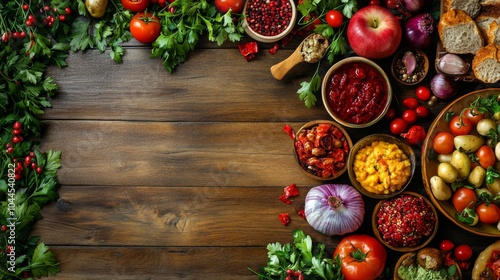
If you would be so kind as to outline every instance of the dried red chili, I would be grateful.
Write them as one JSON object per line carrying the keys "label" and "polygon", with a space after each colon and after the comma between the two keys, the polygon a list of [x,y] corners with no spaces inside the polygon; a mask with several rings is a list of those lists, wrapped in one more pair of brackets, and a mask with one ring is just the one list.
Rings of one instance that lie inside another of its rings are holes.
{"label": "dried red chili", "polygon": [[257,42],[253,41],[249,42],[243,43],[238,44],[238,48],[240,52],[244,57],[247,60],[245,61],[249,61],[252,60],[255,56],[255,54],[259,51]]}
{"label": "dried red chili", "polygon": [[291,126],[286,124],[285,124],[283,128],[283,131],[287,133],[292,140],[295,140],[295,134]]}
{"label": "dried red chili", "polygon": [[425,140],[426,135],[426,131],[425,130],[422,126],[418,125],[414,125],[405,133],[400,133],[401,137],[405,138],[407,142],[411,145],[417,145],[421,143]]}
{"label": "dried red chili", "polygon": [[288,205],[292,203],[292,202],[286,194],[284,194],[280,196],[279,199],[280,200],[285,203],[288,204]]}
{"label": "dried red chili", "polygon": [[297,213],[298,215],[304,219],[306,219],[305,210],[304,209],[300,209]]}
{"label": "dried red chili", "polygon": [[279,44],[277,43],[275,43],[273,47],[268,50],[268,52],[272,55],[274,55],[279,49]]}
{"label": "dried red chili", "polygon": [[278,216],[281,223],[286,226],[290,221],[290,218],[288,213],[279,213]]}
{"label": "dried red chili", "polygon": [[297,184],[291,184],[284,188],[284,193],[286,196],[287,197],[294,197],[299,195],[299,191],[297,186],[295,185]]}

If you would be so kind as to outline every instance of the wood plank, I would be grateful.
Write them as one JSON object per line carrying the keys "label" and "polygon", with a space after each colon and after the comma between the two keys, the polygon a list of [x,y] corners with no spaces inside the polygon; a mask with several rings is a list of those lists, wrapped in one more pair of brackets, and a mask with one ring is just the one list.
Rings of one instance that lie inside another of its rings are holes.
{"label": "wood plank", "polygon": [[62,69],[50,67],[47,72],[47,76],[52,76],[60,87],[60,93],[52,100],[53,108],[47,109],[43,119],[80,119],[188,121],[233,121],[308,120],[328,117],[319,97],[318,105],[311,109],[306,108],[303,101],[299,100],[297,92],[302,81],[309,81],[317,65],[302,64],[296,67],[284,81],[275,80],[268,69],[291,54],[291,50],[282,50],[273,56],[263,50],[254,61],[246,62],[237,49],[203,49],[193,53],[188,60],[171,74],[164,70],[160,60],[149,58],[150,50],[143,48],[127,48],[126,58],[121,65],[110,60],[107,53],[102,54],[96,50],[90,50],[84,53],[72,53],[68,59],[69,67]]}
{"label": "wood plank", "polygon": [[[54,149],[62,151],[62,167],[59,171],[59,182],[64,185],[108,185],[191,186],[284,186],[293,182],[310,185],[319,183],[303,174],[296,163],[293,154],[292,141],[282,130],[284,123],[262,123],[258,122],[240,123],[225,122],[221,123],[207,122],[181,123],[157,122],[85,121],[47,121],[42,150]],[[290,123],[297,130],[303,123]]]}

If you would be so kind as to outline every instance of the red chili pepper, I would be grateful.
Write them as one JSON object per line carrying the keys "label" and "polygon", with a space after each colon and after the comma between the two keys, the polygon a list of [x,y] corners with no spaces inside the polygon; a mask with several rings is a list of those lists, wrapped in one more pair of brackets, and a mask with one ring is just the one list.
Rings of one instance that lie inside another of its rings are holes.
{"label": "red chili pepper", "polygon": [[305,211],[306,210],[302,209],[298,211],[297,214],[304,219],[306,219]]}
{"label": "red chili pepper", "polygon": [[284,194],[287,198],[292,197],[298,196],[299,195],[299,191],[295,183],[293,183],[284,188]]}
{"label": "red chili pepper", "polygon": [[272,55],[274,55],[279,49],[279,44],[277,43],[275,43],[273,47],[268,50],[268,52]]}
{"label": "red chili pepper", "polygon": [[451,252],[446,252],[448,253],[444,253],[445,258],[445,262],[444,262],[446,266],[449,266],[454,265],[455,261],[452,257],[451,254],[452,256]]}
{"label": "red chili pepper", "polygon": [[285,194],[284,194],[280,196],[279,199],[280,200],[285,203],[289,205],[290,204],[293,202],[287,198],[290,198]]}
{"label": "red chili pepper", "polygon": [[278,215],[278,216],[280,220],[281,223],[285,226],[290,222],[290,218],[288,213],[281,213],[279,214]]}
{"label": "red chili pepper", "polygon": [[418,125],[414,125],[409,129],[407,133],[401,133],[400,136],[406,139],[407,142],[412,145],[416,145],[422,143],[424,140],[426,136],[426,132],[424,128],[422,126]]}
{"label": "red chili pepper", "polygon": [[244,57],[247,61],[248,61],[252,60],[255,56],[255,54],[259,51],[257,42],[253,41],[251,42],[250,42],[238,44],[238,48],[240,52]]}
{"label": "red chili pepper", "polygon": [[291,126],[286,124],[285,124],[283,128],[284,131],[289,135],[292,140],[295,140],[296,137],[294,132]]}

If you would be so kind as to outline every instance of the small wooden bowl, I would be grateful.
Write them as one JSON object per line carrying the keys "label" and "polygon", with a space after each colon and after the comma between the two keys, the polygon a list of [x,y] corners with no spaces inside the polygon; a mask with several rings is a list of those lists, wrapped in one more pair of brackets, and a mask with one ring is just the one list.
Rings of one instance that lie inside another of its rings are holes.
{"label": "small wooden bowl", "polygon": [[[387,134],[373,134],[365,137],[356,142],[352,148],[349,154],[348,163],[348,174],[352,185],[361,193],[366,196],[376,199],[387,199],[395,196],[403,192],[408,186],[410,184],[414,174],[416,166],[416,158],[415,153],[412,147],[395,137],[391,135]],[[396,144],[407,156],[411,163],[411,174],[406,183],[402,186],[400,190],[387,194],[377,194],[369,191],[363,187],[359,181],[357,181],[355,173],[353,167],[356,155],[360,149],[361,149],[372,144],[375,141],[383,141],[392,144]]]}
{"label": "small wooden bowl", "polygon": [[[306,129],[311,128],[320,124],[325,123],[330,124],[338,128],[343,134],[348,144],[349,152],[350,152],[353,146],[352,140],[348,134],[342,126],[335,122],[330,120],[315,120],[309,122],[305,124],[297,131],[295,135],[296,137],[302,130]],[[345,166],[334,175],[329,177],[325,177],[317,176],[309,172],[301,166],[296,150],[295,145],[295,140],[293,143],[293,153],[295,157],[297,163],[302,171],[309,177],[317,180],[324,181],[331,180],[336,178],[342,175],[348,168],[347,158],[346,156],[346,161]]]}
{"label": "small wooden bowl", "polygon": [[418,250],[427,246],[432,240],[435,236],[437,232],[438,228],[438,217],[437,212],[435,208],[429,200],[423,196],[417,193],[413,192],[405,191],[398,196],[405,195],[410,195],[421,198],[429,205],[434,215],[436,221],[433,230],[432,234],[426,238],[418,245],[411,247],[398,247],[387,243],[382,237],[377,227],[377,215],[383,203],[395,197],[379,201],[376,205],[373,212],[372,217],[372,226],[375,237],[387,247],[392,250],[400,252],[409,252]]}
{"label": "small wooden bowl", "polygon": [[[403,85],[412,86],[410,85],[415,85],[423,81],[427,74],[429,70],[429,61],[428,57],[425,52],[419,49],[403,48],[395,54],[392,61],[391,68],[391,72],[393,76],[396,81]],[[404,75],[398,72],[397,66],[401,60],[404,55],[408,51],[412,52],[417,58],[417,67],[421,67],[424,73],[420,75],[416,81],[412,82],[407,82],[402,80],[401,75]]]}
{"label": "small wooden bowl", "polygon": [[[403,280],[398,276],[398,272],[397,272],[403,261],[408,258],[416,257],[417,253],[418,252],[410,252],[403,254],[398,260],[394,268],[393,280]],[[455,275],[457,275],[459,280],[463,279],[462,278],[462,273],[459,265],[455,262],[454,265],[456,267],[456,271]]]}

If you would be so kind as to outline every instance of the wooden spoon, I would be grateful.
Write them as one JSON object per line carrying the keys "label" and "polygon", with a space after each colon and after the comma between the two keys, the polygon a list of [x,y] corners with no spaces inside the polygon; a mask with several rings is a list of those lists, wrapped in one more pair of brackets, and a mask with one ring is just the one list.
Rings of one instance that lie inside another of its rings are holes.
{"label": "wooden spoon", "polygon": [[[302,52],[303,46],[305,41],[310,39],[311,37],[316,36],[321,39],[323,44],[327,47],[328,45],[328,40],[319,34],[311,34],[304,39],[299,45],[293,53],[287,58],[279,63],[272,66],[270,70],[272,74],[275,79],[280,80],[294,67],[301,62],[306,61],[303,56]],[[321,58],[326,51],[326,48],[324,48],[320,56]],[[319,60],[313,60],[311,61],[307,61],[309,63],[315,63]]]}

